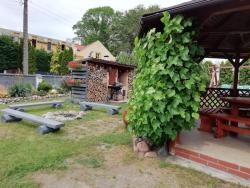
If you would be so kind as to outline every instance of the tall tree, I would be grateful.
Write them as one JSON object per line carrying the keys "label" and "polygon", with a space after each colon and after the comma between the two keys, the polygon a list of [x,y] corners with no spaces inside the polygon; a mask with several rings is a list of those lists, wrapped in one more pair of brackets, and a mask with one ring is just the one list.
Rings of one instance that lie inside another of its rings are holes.
{"label": "tall tree", "polygon": [[108,46],[108,42],[110,39],[110,27],[112,23],[112,21],[114,17],[114,10],[110,7],[100,7],[96,8],[93,8],[88,10],[83,16],[81,20],[76,23],[73,27],[77,36],[81,39],[84,44],[88,44],[93,42],[97,40],[101,41],[105,46]]}
{"label": "tall tree", "polygon": [[23,74],[27,75],[28,73],[28,52],[29,54],[28,49],[28,0],[23,0],[24,7],[23,8]]}
{"label": "tall tree", "polygon": [[117,13],[113,21],[111,29],[111,39],[109,43],[111,45],[109,45],[111,49],[116,56],[121,50],[130,54],[132,51],[134,47],[134,40],[138,33],[139,32],[140,20],[143,14],[144,14],[157,11],[160,9],[158,5],[150,6],[147,8],[142,5],[138,5],[138,6],[122,13]]}
{"label": "tall tree", "polygon": [[2,35],[1,37],[0,35],[0,72],[3,72],[4,70],[11,69],[21,68],[19,63],[20,59],[19,53],[20,45],[16,42],[13,41],[11,37]]}

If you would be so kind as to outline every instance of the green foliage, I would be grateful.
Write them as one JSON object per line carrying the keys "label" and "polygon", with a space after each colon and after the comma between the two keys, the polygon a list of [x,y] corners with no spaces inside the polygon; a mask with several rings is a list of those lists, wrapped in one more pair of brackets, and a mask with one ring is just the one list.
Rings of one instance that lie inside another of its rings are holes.
{"label": "green foliage", "polygon": [[0,36],[0,72],[4,71],[2,70],[11,69],[19,68],[23,67],[18,63],[21,61],[20,58],[19,50],[20,46],[17,42],[14,42],[12,38],[8,36],[3,36]]}
{"label": "green foliage", "polygon": [[122,51],[126,52],[131,53],[134,46],[134,40],[138,32],[139,28],[140,19],[143,14],[156,11],[160,9],[158,6],[151,6],[146,9],[143,5],[139,5],[133,9],[126,11],[122,12],[118,11],[114,11],[111,7],[101,7],[90,9],[84,14],[81,20],[76,23],[73,27],[77,36],[81,39],[83,44],[89,44],[97,40],[101,41],[115,56],[119,54]]}
{"label": "green foliage", "polygon": [[14,97],[24,97],[29,96],[32,92],[32,85],[30,83],[22,84],[24,83],[20,83],[16,84],[10,87],[8,91],[9,95],[9,96]]}
{"label": "green foliage", "polygon": [[29,53],[28,57],[29,55],[28,59],[28,63],[29,69],[28,67],[29,74],[35,74],[37,71],[36,55],[36,49],[30,45],[29,44],[29,48],[28,53]]}
{"label": "green foliage", "polygon": [[[250,68],[240,68],[239,75],[239,84],[242,85],[250,85]],[[250,61],[248,60],[247,62],[242,65],[244,66],[250,66]]]}
{"label": "green foliage", "polygon": [[131,64],[136,65],[136,59],[134,55],[135,54],[130,54],[126,52],[120,52],[118,56],[117,57],[117,61],[122,64]]}
{"label": "green foliage", "polygon": [[101,41],[105,46],[108,46],[108,42],[110,37],[110,25],[111,25],[114,14],[114,10],[110,7],[100,7],[96,8],[92,8],[88,10],[87,11],[83,16],[81,20],[76,23],[73,27],[74,30],[77,35],[81,39],[84,44],[89,44],[97,40]]}
{"label": "green foliage", "polygon": [[201,62],[201,66],[205,74],[204,73],[204,78],[203,78],[206,83],[207,88],[208,87],[210,83],[210,80],[212,76],[211,73],[210,68],[213,64],[212,61],[204,61],[206,62]]}
{"label": "green foliage", "polygon": [[59,74],[62,75],[67,75],[69,72],[68,65],[67,67],[68,62],[72,61],[73,59],[73,49],[71,48],[69,49],[67,49],[61,52],[59,56],[59,65],[60,63],[59,70]]}
{"label": "green foliage", "polygon": [[39,49],[35,51],[36,59],[36,65],[37,71],[42,72],[50,72],[50,63],[52,54],[47,52],[46,51],[42,49]]}
{"label": "green foliage", "polygon": [[64,81],[66,80],[63,80],[60,86],[61,90],[62,88],[62,93],[67,93],[71,91],[72,86],[71,86]]}
{"label": "green foliage", "polygon": [[42,80],[39,84],[37,90],[40,91],[48,92],[52,89],[52,85],[48,83],[44,80]]}
{"label": "green foliage", "polygon": [[232,68],[221,68],[220,71],[220,85],[225,84],[229,84],[231,85],[233,83],[233,67],[231,63],[228,61],[224,61],[226,62],[221,62],[221,65],[219,66],[224,67],[222,66],[232,67]]}
{"label": "green foliage", "polygon": [[63,51],[58,47],[56,51],[57,52],[54,52],[51,58],[51,72],[61,75],[65,75],[69,73],[68,68],[67,66],[68,62],[73,60],[73,50],[71,47],[70,49],[66,49]]}
{"label": "green foliage", "polygon": [[194,40],[195,32],[193,32],[192,23],[189,19],[185,20],[180,15],[170,19],[169,13],[165,12],[164,16],[161,20],[164,24],[164,29],[163,33],[157,32],[153,29],[147,33],[145,37],[140,40],[136,39],[134,52],[138,60],[137,70],[137,74],[133,84],[133,91],[132,96],[129,102],[129,108],[127,117],[129,124],[129,131],[132,131],[136,136],[148,138],[155,146],[162,146],[166,140],[175,138],[178,132],[182,130],[189,130],[195,126],[195,121],[198,117],[198,113],[200,98],[200,92],[205,90],[205,83],[204,79],[205,75],[201,65],[197,62],[196,58],[201,56],[204,52],[203,49],[199,48]]}
{"label": "green foliage", "polygon": [[142,5],[138,5],[138,6],[132,9],[122,12],[117,12],[111,26],[111,35],[110,37],[111,39],[108,46],[111,51],[114,55],[118,55],[121,51],[127,52],[130,54],[132,51],[134,47],[134,40],[137,35],[139,31],[140,20],[143,14],[154,12],[160,10],[159,6],[158,5],[148,6],[150,7],[145,7]]}

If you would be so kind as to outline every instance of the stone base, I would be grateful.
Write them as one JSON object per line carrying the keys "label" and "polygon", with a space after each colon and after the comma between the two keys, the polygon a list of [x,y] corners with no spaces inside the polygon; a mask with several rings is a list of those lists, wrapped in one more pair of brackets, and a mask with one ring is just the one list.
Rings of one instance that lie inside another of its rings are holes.
{"label": "stone base", "polygon": [[23,119],[19,118],[16,118],[16,117],[5,114],[3,116],[2,114],[1,120],[6,123],[9,122],[20,121]]}
{"label": "stone base", "polygon": [[40,134],[47,134],[51,132],[55,132],[59,130],[60,129],[53,129],[48,127],[44,125],[41,126],[37,128],[37,132]]}

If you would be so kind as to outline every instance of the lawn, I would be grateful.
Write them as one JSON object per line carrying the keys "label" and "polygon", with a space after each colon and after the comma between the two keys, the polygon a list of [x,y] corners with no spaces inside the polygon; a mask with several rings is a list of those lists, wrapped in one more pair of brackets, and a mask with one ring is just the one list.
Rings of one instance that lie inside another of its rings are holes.
{"label": "lawn", "polygon": [[[38,135],[36,132],[36,127],[31,123],[24,121],[12,123],[0,123],[0,188],[31,187],[240,187],[239,185],[231,184],[196,171],[167,163],[163,160],[157,159],[142,159],[137,157],[131,150],[131,135],[127,133],[123,127],[120,114],[112,116],[107,115],[104,111],[93,110],[87,112],[81,120],[77,120],[65,122],[65,127],[58,132],[45,135]],[[40,115],[50,111],[58,110],[48,107],[38,107],[26,109],[27,112]],[[59,110],[66,111],[70,110],[79,111],[79,105],[75,105],[66,100],[64,107]],[[6,105],[0,105],[1,109],[6,107]],[[119,104],[125,108],[127,104]]]}

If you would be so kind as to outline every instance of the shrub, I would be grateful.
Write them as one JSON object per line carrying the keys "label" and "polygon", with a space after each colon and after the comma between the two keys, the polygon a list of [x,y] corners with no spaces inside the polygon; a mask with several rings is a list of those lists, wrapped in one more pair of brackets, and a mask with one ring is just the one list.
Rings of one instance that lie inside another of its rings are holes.
{"label": "shrub", "polygon": [[0,98],[4,98],[8,96],[8,92],[6,88],[4,86],[0,85]]}
{"label": "shrub", "polygon": [[41,91],[38,91],[35,93],[39,96],[46,96],[47,94],[47,92],[43,90],[39,90]]}
{"label": "shrub", "polygon": [[62,81],[64,82],[61,83],[61,86],[60,86],[63,91],[63,92],[67,92],[71,91],[72,86],[68,85],[66,81],[66,79]]}
{"label": "shrub", "polygon": [[145,37],[135,41],[135,47],[134,51],[135,55],[138,60],[137,73],[133,83],[133,87],[132,96],[129,102],[129,108],[127,118],[129,125],[128,130],[132,132],[137,136],[149,139],[154,146],[162,146],[166,141],[175,139],[177,133],[183,130],[189,130],[195,126],[195,120],[199,117],[198,113],[200,98],[200,91],[205,91],[204,72],[199,62],[199,58],[204,53],[203,49],[199,48],[194,40],[195,36],[194,27],[193,29],[191,20],[178,16],[171,18],[169,14],[165,12],[161,20],[164,25],[163,32],[158,32],[154,29],[150,30]]}
{"label": "shrub", "polygon": [[28,84],[19,83],[17,84],[16,84],[10,87],[8,93],[9,91],[9,95],[12,97],[24,97],[29,96],[32,92],[32,86],[29,82]]}
{"label": "shrub", "polygon": [[44,80],[41,80],[43,81],[39,83],[37,91],[38,90],[39,91],[43,91],[48,92],[52,89],[52,85],[48,83]]}

